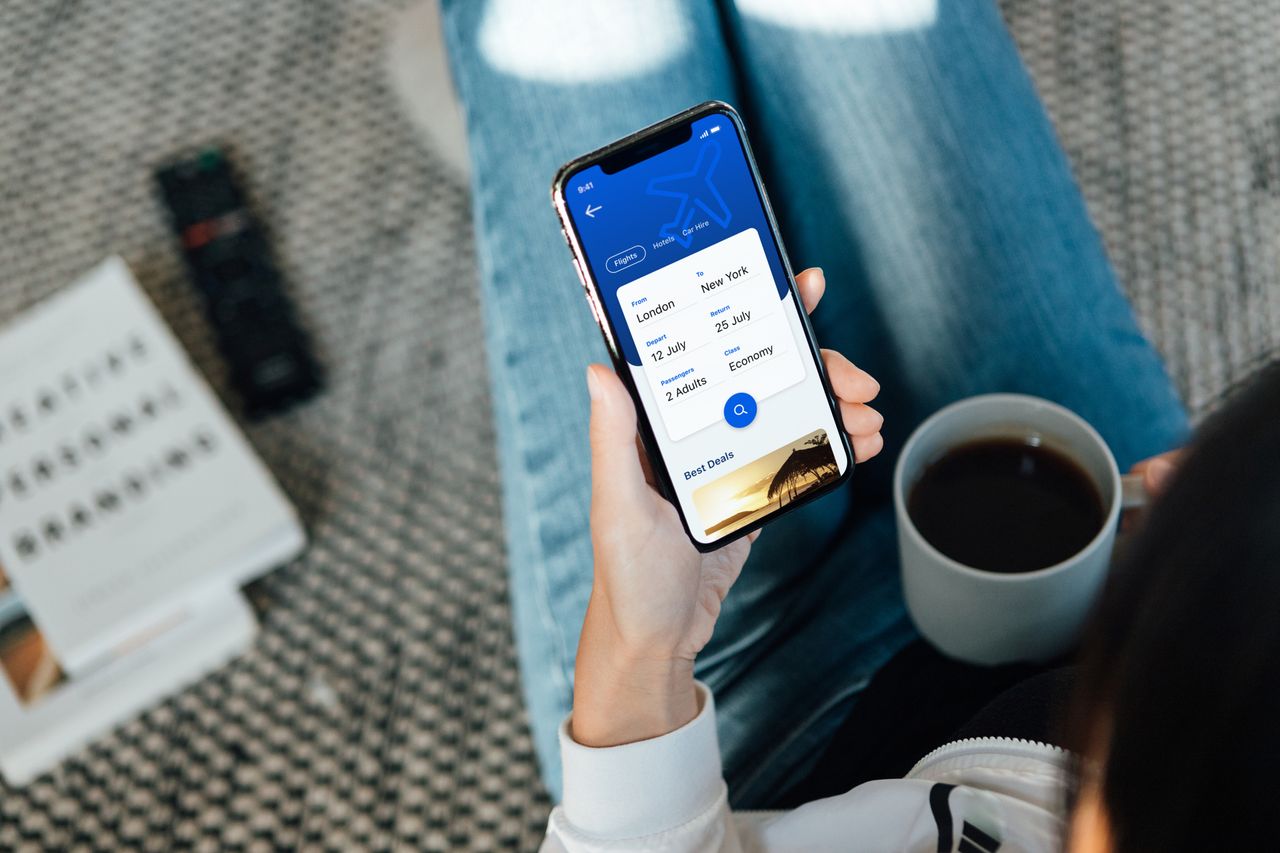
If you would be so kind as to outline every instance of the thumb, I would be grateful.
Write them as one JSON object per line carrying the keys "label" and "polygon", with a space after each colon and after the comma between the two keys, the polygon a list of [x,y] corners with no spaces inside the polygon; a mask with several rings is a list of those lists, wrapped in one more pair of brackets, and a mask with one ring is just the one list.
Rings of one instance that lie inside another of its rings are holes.
{"label": "thumb", "polygon": [[598,364],[588,366],[587,383],[591,399],[590,438],[592,461],[593,500],[609,505],[629,504],[641,499],[648,487],[637,451],[636,437],[637,425],[634,404],[621,381],[612,370]]}

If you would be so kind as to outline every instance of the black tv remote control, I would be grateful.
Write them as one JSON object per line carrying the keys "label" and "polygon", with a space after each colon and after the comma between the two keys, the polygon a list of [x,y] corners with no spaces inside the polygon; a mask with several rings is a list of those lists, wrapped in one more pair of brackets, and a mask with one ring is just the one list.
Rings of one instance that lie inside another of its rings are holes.
{"label": "black tv remote control", "polygon": [[313,396],[322,386],[322,375],[308,338],[297,322],[295,312],[259,223],[250,212],[227,157],[218,149],[207,149],[193,158],[180,160],[158,169],[156,176],[189,269],[202,297],[206,313],[216,332],[219,349],[228,363],[231,382],[240,394],[247,418],[257,419],[282,411]]}

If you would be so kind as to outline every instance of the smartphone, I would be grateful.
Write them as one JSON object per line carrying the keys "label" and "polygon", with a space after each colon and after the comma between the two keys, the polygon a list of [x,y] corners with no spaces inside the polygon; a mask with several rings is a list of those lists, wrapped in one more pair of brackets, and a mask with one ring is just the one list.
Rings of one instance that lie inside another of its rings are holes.
{"label": "smartphone", "polygon": [[617,370],[636,403],[642,437],[658,487],[676,507],[691,540],[700,551],[711,551],[844,484],[855,462],[740,116],[727,104],[711,100],[565,164],[554,177],[552,197],[578,273]]}

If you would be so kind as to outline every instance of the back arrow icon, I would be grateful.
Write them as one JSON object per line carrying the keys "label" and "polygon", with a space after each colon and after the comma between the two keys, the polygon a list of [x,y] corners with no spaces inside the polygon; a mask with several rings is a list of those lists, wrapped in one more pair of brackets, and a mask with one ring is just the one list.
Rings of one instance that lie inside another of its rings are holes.
{"label": "back arrow icon", "polygon": [[586,215],[591,218],[594,218],[595,213],[602,209],[602,205],[593,206],[589,204],[585,211]]}

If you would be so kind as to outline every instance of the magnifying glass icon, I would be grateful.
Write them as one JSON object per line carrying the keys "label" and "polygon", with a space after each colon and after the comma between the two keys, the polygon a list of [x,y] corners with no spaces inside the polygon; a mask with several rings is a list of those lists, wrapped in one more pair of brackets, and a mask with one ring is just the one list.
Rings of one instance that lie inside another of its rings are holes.
{"label": "magnifying glass icon", "polygon": [[736,429],[741,429],[750,425],[754,420],[757,414],[757,402],[751,395],[744,392],[732,394],[725,402],[723,409],[724,419],[729,426]]}

